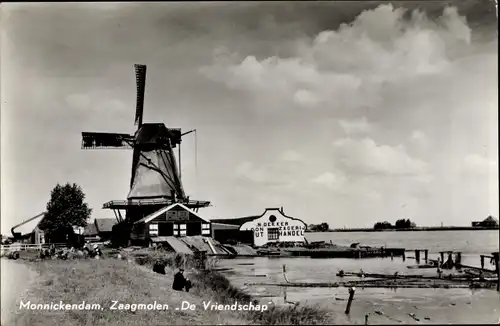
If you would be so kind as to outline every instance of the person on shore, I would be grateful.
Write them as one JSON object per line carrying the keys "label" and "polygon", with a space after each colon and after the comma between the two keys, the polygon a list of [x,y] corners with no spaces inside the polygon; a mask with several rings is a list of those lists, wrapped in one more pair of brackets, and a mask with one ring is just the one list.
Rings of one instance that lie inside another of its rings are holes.
{"label": "person on shore", "polygon": [[180,268],[178,272],[174,275],[174,279],[172,288],[175,290],[179,291],[183,291],[184,287],[186,289],[186,293],[187,291],[188,293],[191,286],[191,282],[183,276],[184,269]]}
{"label": "person on shore", "polygon": [[[153,271],[159,274],[165,275],[166,274],[165,269],[165,264],[162,262],[158,260],[159,261],[156,261],[153,267]],[[175,281],[175,278],[174,279]]]}

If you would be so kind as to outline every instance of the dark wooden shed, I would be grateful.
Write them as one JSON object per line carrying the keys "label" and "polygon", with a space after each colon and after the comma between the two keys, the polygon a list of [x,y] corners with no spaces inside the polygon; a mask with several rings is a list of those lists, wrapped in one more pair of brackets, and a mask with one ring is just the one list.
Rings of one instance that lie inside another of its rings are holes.
{"label": "dark wooden shed", "polygon": [[146,244],[152,242],[157,237],[165,237],[172,236],[177,237],[194,236],[199,235],[209,237],[212,235],[211,228],[211,222],[205,219],[181,203],[176,203],[163,208],[139,220],[133,224],[131,236],[131,240],[136,243]]}

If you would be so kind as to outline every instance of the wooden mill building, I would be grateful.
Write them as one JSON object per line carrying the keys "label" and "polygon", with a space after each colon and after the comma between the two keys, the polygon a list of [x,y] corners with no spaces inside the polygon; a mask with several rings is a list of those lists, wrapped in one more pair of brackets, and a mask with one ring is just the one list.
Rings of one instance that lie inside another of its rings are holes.
{"label": "wooden mill building", "polygon": [[208,237],[212,236],[211,227],[211,222],[205,219],[181,203],[176,203],[163,208],[133,223],[131,235],[132,242],[136,244],[147,245],[154,243],[166,242],[166,237],[174,237],[193,236],[200,235]]}

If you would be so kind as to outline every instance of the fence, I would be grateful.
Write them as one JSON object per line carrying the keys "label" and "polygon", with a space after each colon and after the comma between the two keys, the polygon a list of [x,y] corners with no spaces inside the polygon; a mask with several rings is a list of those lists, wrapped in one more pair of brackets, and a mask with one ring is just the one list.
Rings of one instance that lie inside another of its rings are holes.
{"label": "fence", "polygon": [[11,251],[11,250],[15,251],[36,250],[46,249],[50,248],[51,245],[54,245],[56,248],[67,247],[67,244],[63,243],[49,244],[31,244],[13,243],[15,244],[7,245],[2,245],[1,244],[0,249],[2,252],[7,251]]}

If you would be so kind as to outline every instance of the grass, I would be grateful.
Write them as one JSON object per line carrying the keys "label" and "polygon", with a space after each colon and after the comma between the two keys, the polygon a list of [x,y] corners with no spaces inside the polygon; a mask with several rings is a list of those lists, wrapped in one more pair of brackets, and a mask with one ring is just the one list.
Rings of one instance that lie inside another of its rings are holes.
{"label": "grass", "polygon": [[[203,297],[208,297],[221,304],[232,304],[235,302],[258,304],[258,301],[237,287],[233,286],[225,276],[213,269],[217,262],[208,257],[207,268],[203,270],[198,270],[189,277],[194,281],[193,292]],[[249,311],[244,314],[244,318],[256,324],[271,325],[307,325],[328,323],[329,319],[328,312],[322,309],[306,306],[300,306],[296,305],[284,307],[272,305],[265,311]],[[181,267],[186,267],[199,266],[199,262],[192,258],[192,256],[176,255],[166,255],[160,251],[152,251],[139,259],[139,263],[151,266],[157,261],[161,261],[167,266],[174,269]]]}
{"label": "grass", "polygon": [[[236,301],[242,304],[256,302],[251,296],[232,285],[226,277],[210,268],[204,270],[190,269],[200,262],[182,255],[169,255],[159,251],[145,251],[142,256],[134,257],[130,254],[122,259],[107,258],[99,260],[90,259],[58,260],[47,260],[28,263],[39,272],[40,277],[23,297],[23,302],[40,303],[61,302],[73,304],[84,302],[102,306],[104,310],[84,311],[80,310],[60,311],[37,311],[25,310],[13,318],[13,325],[45,325],[49,324],[74,325],[143,325],[244,324],[263,324],[267,325],[280,324],[311,324],[328,323],[328,314],[324,311],[315,308],[303,306],[283,307],[269,306],[267,311],[212,311],[203,309],[203,302],[213,301],[223,304],[232,304]],[[118,311],[109,309],[113,301],[124,303],[146,304],[155,302],[169,305],[169,310],[162,311],[140,310],[132,311],[128,310]],[[194,288],[188,293],[171,290],[173,275],[176,268],[183,266],[186,270],[186,274],[193,282]],[[159,259],[167,265],[165,276],[152,272],[151,267]],[[174,307],[180,307],[182,300],[197,305],[195,310],[176,311]]]}

